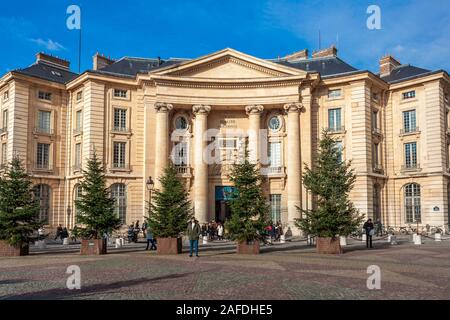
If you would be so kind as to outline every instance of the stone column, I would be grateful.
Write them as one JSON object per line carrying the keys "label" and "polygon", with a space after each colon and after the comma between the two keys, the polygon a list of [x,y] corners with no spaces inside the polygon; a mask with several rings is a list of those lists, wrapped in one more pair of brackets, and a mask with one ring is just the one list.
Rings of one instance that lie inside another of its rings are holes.
{"label": "stone column", "polygon": [[301,217],[297,208],[301,203],[301,186],[300,188],[301,180],[300,151],[300,122],[299,115],[302,108],[301,104],[297,103],[291,103],[284,106],[288,116],[287,125],[287,193],[288,219],[288,223],[292,230],[293,234],[298,234],[298,230],[294,227],[295,219]]}
{"label": "stone column", "polygon": [[[300,132],[301,154],[301,160],[300,167],[302,172],[305,163],[310,169],[312,164],[312,141],[313,137],[312,130],[312,110],[311,87],[302,87],[301,90],[303,112],[302,112],[300,120],[301,128]],[[303,182],[301,187],[302,197],[302,209],[306,210],[312,208],[312,196],[305,187]]]}
{"label": "stone column", "polygon": [[250,105],[245,108],[246,112],[249,117],[249,143],[248,147],[249,157],[250,162],[256,163],[260,160],[260,128],[261,114],[264,109],[263,105]]}
{"label": "stone column", "polygon": [[195,217],[200,223],[204,223],[208,221],[208,163],[204,156],[207,145],[206,133],[207,129],[207,117],[211,109],[211,106],[195,105],[193,108],[193,112],[195,116],[194,127],[194,143],[195,147],[194,164],[194,203]]}
{"label": "stone column", "polygon": [[160,183],[159,178],[163,175],[164,169],[168,166],[169,154],[169,114],[173,107],[171,104],[157,102],[155,103],[156,117],[156,134],[155,139],[156,143],[155,154],[155,187],[156,189],[160,188]]}

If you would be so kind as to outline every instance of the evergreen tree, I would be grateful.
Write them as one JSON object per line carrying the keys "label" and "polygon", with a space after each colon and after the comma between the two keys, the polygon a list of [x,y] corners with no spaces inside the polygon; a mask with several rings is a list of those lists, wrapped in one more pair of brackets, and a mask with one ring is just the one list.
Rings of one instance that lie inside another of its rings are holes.
{"label": "evergreen tree", "polygon": [[149,210],[148,225],[155,238],[177,238],[186,230],[189,220],[192,216],[192,206],[189,200],[187,192],[182,182],[177,177],[177,171],[174,166],[170,166],[165,169],[163,176],[159,180],[161,183],[161,190],[155,190],[152,202],[149,206]]}
{"label": "evergreen tree", "polygon": [[20,247],[27,246],[33,233],[39,229],[44,224],[38,220],[40,208],[38,201],[34,199],[31,180],[22,165],[21,161],[18,156],[14,156],[11,163],[7,167],[4,176],[0,178],[0,239],[8,241],[11,246]]}
{"label": "evergreen tree", "polygon": [[232,212],[231,217],[226,223],[225,227],[227,228],[230,238],[239,242],[248,242],[258,240],[265,241],[265,229],[270,222],[268,217],[269,215],[269,207],[265,198],[262,192],[262,185],[263,179],[260,173],[258,166],[249,162],[248,153],[246,150],[244,160],[240,163],[234,163],[229,179],[234,185],[234,190],[230,195],[228,202]]}
{"label": "evergreen tree", "polygon": [[351,162],[346,162],[341,160],[340,150],[336,147],[336,141],[330,137],[325,131],[319,145],[319,151],[316,163],[312,169],[305,165],[305,172],[303,176],[303,182],[305,186],[317,199],[316,205],[310,210],[305,210],[298,208],[303,214],[303,218],[297,219],[296,224],[301,230],[310,235],[315,235],[319,237],[330,237],[334,238],[338,235],[346,236],[352,233],[358,229],[364,218],[354,207],[352,202],[349,199],[349,193],[352,189],[356,178],[354,171],[351,167]]}
{"label": "evergreen tree", "polygon": [[82,192],[79,198],[75,202],[77,210],[76,214],[78,226],[74,230],[75,233],[85,239],[101,239],[104,234],[108,234],[121,227],[121,221],[114,211],[115,204],[113,199],[111,198],[109,189],[106,186],[106,179],[103,166],[94,151],[92,158],[88,160],[87,166],[87,170],[83,170],[83,179],[80,183]]}

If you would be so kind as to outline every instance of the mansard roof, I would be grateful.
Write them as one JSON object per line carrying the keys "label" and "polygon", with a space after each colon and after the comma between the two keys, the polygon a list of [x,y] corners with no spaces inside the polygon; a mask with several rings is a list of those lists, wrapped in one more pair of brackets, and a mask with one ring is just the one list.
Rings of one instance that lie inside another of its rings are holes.
{"label": "mansard roof", "polygon": [[425,69],[413,66],[408,64],[409,65],[401,65],[394,68],[389,75],[385,76],[382,76],[381,79],[388,83],[394,83],[409,80],[413,78],[414,78],[432,73],[432,71],[430,70]]}
{"label": "mansard roof", "polygon": [[170,66],[177,65],[190,60],[188,59],[181,59],[171,58],[166,60],[151,58],[143,58],[125,57],[101,69],[97,70],[97,72],[111,74],[134,77],[140,73],[146,73],[162,68]]}
{"label": "mansard roof", "polygon": [[79,75],[70,71],[66,69],[55,66],[47,63],[43,61],[39,61],[26,68],[22,69],[18,69],[13,71],[14,72],[25,75],[62,84],[67,84]]}
{"label": "mansard roof", "polygon": [[303,70],[309,72],[316,72],[320,73],[321,77],[333,76],[341,74],[347,74],[347,73],[359,71],[359,70],[348,64],[336,56],[327,57],[315,58],[293,61],[279,60],[275,60],[274,62],[287,66]]}

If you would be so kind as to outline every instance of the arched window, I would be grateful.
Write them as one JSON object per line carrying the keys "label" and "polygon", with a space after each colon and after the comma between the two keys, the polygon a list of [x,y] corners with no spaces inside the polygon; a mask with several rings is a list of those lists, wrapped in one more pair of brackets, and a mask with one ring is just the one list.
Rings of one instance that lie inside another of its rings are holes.
{"label": "arched window", "polygon": [[48,223],[50,208],[51,189],[48,185],[44,184],[39,184],[34,187],[34,193],[35,197],[39,202],[40,207],[39,218],[40,221],[45,221]]}
{"label": "arched window", "polygon": [[405,197],[405,205],[406,223],[412,223],[421,222],[421,186],[415,183],[405,185],[405,191],[404,189]]}
{"label": "arched window", "polygon": [[374,221],[381,221],[381,190],[380,185],[376,184],[375,184],[373,188],[373,215]]}
{"label": "arched window", "polygon": [[116,215],[120,218],[123,224],[127,223],[126,222],[127,200],[126,188],[125,184],[113,184],[111,187],[111,196],[115,201],[115,211]]}

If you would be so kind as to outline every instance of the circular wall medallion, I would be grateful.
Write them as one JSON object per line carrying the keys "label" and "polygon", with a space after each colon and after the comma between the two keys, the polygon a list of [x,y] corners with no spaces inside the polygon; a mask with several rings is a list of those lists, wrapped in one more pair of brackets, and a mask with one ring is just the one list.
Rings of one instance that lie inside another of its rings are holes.
{"label": "circular wall medallion", "polygon": [[279,131],[281,128],[281,121],[279,117],[280,116],[274,116],[269,119],[269,123],[268,125],[270,130],[276,132],[274,131]]}

